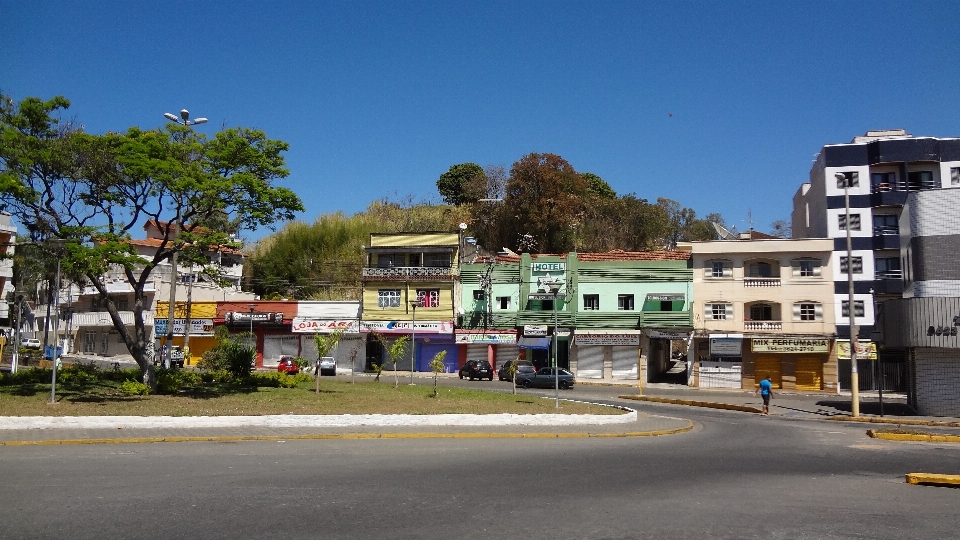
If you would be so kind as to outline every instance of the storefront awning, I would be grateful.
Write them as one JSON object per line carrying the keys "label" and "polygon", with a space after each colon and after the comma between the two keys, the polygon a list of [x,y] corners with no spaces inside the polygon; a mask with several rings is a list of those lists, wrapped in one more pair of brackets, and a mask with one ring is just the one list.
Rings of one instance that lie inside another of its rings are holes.
{"label": "storefront awning", "polygon": [[550,347],[551,338],[547,337],[521,337],[517,344],[517,348],[536,349],[541,349],[548,350]]}

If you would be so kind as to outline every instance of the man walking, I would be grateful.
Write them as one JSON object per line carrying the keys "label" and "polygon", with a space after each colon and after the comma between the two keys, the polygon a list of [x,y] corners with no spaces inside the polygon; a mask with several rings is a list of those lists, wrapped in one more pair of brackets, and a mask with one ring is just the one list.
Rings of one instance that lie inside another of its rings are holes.
{"label": "man walking", "polygon": [[755,397],[759,391],[763,401],[762,414],[769,416],[769,403],[772,396],[772,385],[769,374],[759,383],[759,388],[754,392]]}

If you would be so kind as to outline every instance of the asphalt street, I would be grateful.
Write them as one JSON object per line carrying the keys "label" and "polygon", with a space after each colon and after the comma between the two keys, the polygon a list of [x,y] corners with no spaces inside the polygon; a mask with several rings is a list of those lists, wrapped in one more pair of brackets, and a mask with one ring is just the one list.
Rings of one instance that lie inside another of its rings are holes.
{"label": "asphalt street", "polygon": [[[0,447],[0,538],[543,538],[955,538],[960,527],[960,490],[905,484],[904,473],[922,471],[960,474],[960,445],[885,441],[867,438],[864,425],[786,414],[764,417],[749,413],[634,402],[640,412],[687,418],[696,426],[688,432],[656,437],[525,439],[520,438],[304,440]],[[564,395],[614,401],[618,389],[585,386]]]}

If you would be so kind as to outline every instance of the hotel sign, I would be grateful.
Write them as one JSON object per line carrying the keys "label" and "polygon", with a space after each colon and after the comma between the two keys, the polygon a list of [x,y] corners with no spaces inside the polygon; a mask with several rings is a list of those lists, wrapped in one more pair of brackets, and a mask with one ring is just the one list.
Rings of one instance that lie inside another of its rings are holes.
{"label": "hotel sign", "polygon": [[554,272],[556,271],[561,272],[565,271],[565,262],[533,262],[531,268],[533,272]]}
{"label": "hotel sign", "polygon": [[752,340],[752,352],[793,353],[829,353],[830,347],[830,339],[802,339],[780,338],[757,338]]}

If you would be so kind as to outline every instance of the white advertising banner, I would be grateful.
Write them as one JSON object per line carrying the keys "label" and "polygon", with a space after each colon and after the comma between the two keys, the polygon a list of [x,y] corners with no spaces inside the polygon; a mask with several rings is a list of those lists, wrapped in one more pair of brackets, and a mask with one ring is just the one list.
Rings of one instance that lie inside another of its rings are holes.
{"label": "white advertising banner", "polygon": [[[213,335],[214,327],[214,323],[213,319],[191,319],[191,336],[196,336]],[[173,334],[179,336],[185,335],[186,325],[186,319],[174,319]],[[166,335],[168,332],[167,323],[167,319],[155,319],[155,331],[157,336]]]}
{"label": "white advertising banner", "polygon": [[461,333],[456,335],[455,342],[459,344],[517,344],[517,336],[513,333]]}
{"label": "white advertising banner", "polygon": [[297,333],[332,333],[336,331],[341,330],[346,333],[359,333],[359,321],[355,320],[320,319],[304,317],[294,317],[292,324],[292,332]]}
{"label": "white advertising banner", "polygon": [[[361,332],[375,332],[385,334],[408,334],[414,332],[414,326],[412,321],[361,321],[360,326]],[[420,334],[452,334],[454,329],[453,321],[416,321],[415,333]]]}
{"label": "white advertising banner", "polygon": [[574,341],[578,346],[585,345],[600,345],[623,346],[640,346],[639,334],[621,334],[611,333],[593,334],[588,332],[582,333],[578,332],[575,336]]}

